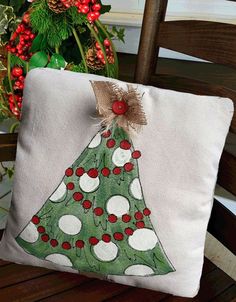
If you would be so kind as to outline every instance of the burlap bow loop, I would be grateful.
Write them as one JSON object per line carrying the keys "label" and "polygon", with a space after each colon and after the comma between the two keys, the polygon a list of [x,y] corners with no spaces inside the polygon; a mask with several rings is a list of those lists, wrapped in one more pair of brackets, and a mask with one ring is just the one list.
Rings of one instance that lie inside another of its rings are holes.
{"label": "burlap bow loop", "polygon": [[109,129],[114,122],[119,127],[123,128],[127,133],[134,131],[138,132],[142,126],[147,124],[146,117],[142,106],[141,99],[141,95],[137,91],[132,85],[127,85],[127,91],[124,90],[116,84],[111,82],[103,81],[92,81],[91,83],[96,97],[97,103],[97,108],[98,112],[102,119],[102,125]]}

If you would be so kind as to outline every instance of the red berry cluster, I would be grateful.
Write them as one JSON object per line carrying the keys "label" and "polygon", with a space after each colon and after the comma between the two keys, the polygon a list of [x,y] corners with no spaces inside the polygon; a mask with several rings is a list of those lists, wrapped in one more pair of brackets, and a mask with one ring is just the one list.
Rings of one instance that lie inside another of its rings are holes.
{"label": "red berry cluster", "polygon": [[16,67],[13,67],[11,71],[12,80],[16,81],[14,83],[13,90],[14,88],[14,95],[12,94],[11,93],[8,97],[9,105],[10,109],[14,115],[18,118],[20,118],[20,110],[22,106],[22,97],[23,93],[24,83],[25,78],[23,69],[20,67]]}
{"label": "red berry cluster", "polygon": [[13,86],[14,90],[18,93],[20,92],[22,93],[24,86],[24,82],[25,78],[23,68],[19,67],[18,68],[17,66],[12,68],[11,73],[13,80],[15,80],[14,87]]}
{"label": "red berry cluster", "polygon": [[30,49],[33,41],[35,37],[35,34],[33,33],[29,23],[29,13],[25,13],[23,17],[22,21],[18,26],[15,32],[13,33],[11,38],[9,42],[6,47],[7,50],[20,58],[25,61],[28,61],[32,55],[32,53],[30,53]]}
{"label": "red berry cluster", "polygon": [[[103,43],[105,47],[107,59],[110,64],[114,64],[114,56],[112,48],[111,43],[108,39],[105,39],[103,42]],[[97,51],[96,53],[97,57],[104,65],[106,64],[105,60],[104,55],[98,42],[96,42],[95,45]]]}
{"label": "red berry cluster", "polygon": [[[20,110],[22,103],[22,97],[18,95],[14,95],[14,98],[12,94],[11,93],[8,97],[9,105],[9,107],[11,111],[15,116],[18,119],[20,119]],[[17,102],[17,106],[16,104]]]}
{"label": "red berry cluster", "polygon": [[78,12],[87,15],[88,22],[93,22],[97,20],[100,16],[100,11],[102,7],[100,3],[96,0],[61,0],[62,3],[68,8],[72,6],[76,6],[78,8]]}

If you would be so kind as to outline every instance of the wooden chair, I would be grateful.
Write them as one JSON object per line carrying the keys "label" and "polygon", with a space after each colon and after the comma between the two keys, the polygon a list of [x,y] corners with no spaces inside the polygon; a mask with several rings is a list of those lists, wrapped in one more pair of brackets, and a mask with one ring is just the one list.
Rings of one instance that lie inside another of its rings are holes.
{"label": "wooden chair", "polygon": [[[226,87],[200,81],[193,78],[186,78],[168,74],[158,74],[158,70],[156,71],[159,49],[161,47],[165,48],[203,59],[214,63],[226,65],[236,69],[236,25],[205,21],[165,21],[168,0],[147,0],[146,3],[140,43],[135,74],[135,82],[144,84],[148,84],[162,88],[198,94],[221,96],[231,98],[234,102],[236,110],[236,92]],[[234,215],[219,202],[215,201],[208,229],[209,232],[226,246],[230,250],[235,254],[236,252],[236,242],[235,238],[236,230],[236,219]],[[218,178],[218,183],[227,190],[236,195],[236,155],[234,151],[230,152],[230,146],[227,146],[223,153],[221,160]],[[236,139],[236,113],[235,112],[231,126],[231,135]]]}
{"label": "wooden chair", "polygon": [[[147,0],[146,3],[139,51],[135,75],[135,81],[144,84],[149,84],[160,87],[199,94],[216,95],[229,97],[236,101],[236,91],[222,87],[188,78],[175,77],[168,74],[155,74],[159,47],[164,47],[217,63],[231,66],[236,68],[236,26],[227,24],[199,21],[179,21],[165,22],[165,17],[167,5],[167,0]],[[0,261],[0,301],[8,302],[19,301],[87,301],[91,302],[110,301],[123,301],[127,302],[140,301],[150,302],[163,301],[232,301],[236,296],[236,286],[234,281],[209,261],[205,260],[199,295],[193,299],[187,299],[175,297],[162,293],[120,285],[69,274],[49,271],[44,269],[18,265]],[[235,216],[220,203],[215,200],[208,231],[220,241],[235,254],[236,250],[236,221]],[[218,183],[228,190],[236,195],[236,157],[227,150],[222,157]],[[15,158],[17,135],[0,135],[0,161],[9,161]],[[230,130],[236,132],[236,116],[235,116]]]}

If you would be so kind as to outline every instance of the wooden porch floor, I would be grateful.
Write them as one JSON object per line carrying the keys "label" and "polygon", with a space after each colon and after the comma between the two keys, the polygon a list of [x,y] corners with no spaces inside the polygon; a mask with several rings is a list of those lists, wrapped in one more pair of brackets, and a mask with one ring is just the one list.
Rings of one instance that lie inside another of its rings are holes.
{"label": "wooden porch floor", "polygon": [[33,301],[56,302],[64,301],[69,302],[79,301],[88,302],[99,302],[103,301],[110,302],[137,302],[176,301],[212,301],[219,302],[236,301],[236,282],[210,262],[209,260],[205,259],[203,274],[201,282],[201,288],[197,297],[193,299],[177,298],[163,293],[126,286],[88,278],[80,275],[58,272],[36,267],[26,266],[22,266],[0,260],[0,302],[29,302]]}

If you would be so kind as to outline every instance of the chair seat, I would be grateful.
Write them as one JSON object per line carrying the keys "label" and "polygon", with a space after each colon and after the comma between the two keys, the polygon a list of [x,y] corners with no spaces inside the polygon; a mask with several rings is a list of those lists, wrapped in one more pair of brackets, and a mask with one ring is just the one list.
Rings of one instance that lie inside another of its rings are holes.
{"label": "chair seat", "polygon": [[42,301],[49,302],[54,301],[58,302],[63,301],[71,302],[69,301],[98,302],[104,301],[115,302],[133,302],[137,301],[141,302],[168,301],[233,301],[236,296],[236,282],[205,258],[203,273],[199,295],[195,298],[191,299],[176,297],[159,292],[136,288],[85,277],[80,275],[58,272],[36,267],[26,266],[22,266],[0,260],[0,301],[9,302],[20,301],[24,302],[29,301]]}

